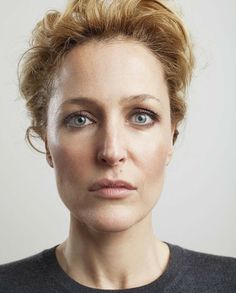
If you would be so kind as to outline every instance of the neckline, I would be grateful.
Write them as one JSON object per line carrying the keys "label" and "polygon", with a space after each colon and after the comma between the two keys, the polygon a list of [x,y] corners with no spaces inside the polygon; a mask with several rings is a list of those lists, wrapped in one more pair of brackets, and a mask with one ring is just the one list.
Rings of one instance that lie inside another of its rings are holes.
{"label": "neckline", "polygon": [[181,269],[183,266],[181,262],[183,262],[183,248],[177,245],[168,242],[162,241],[168,245],[170,252],[169,261],[163,274],[156,279],[150,283],[137,287],[130,288],[124,289],[100,289],[91,287],[81,284],[74,280],[62,269],[57,260],[56,255],[56,248],[59,244],[43,251],[42,252],[39,259],[40,263],[43,268],[51,278],[62,287],[68,290],[78,290],[78,292],[95,293],[125,293],[123,292],[132,293],[141,293],[148,292],[152,290],[163,290],[172,287],[181,277],[183,272]]}

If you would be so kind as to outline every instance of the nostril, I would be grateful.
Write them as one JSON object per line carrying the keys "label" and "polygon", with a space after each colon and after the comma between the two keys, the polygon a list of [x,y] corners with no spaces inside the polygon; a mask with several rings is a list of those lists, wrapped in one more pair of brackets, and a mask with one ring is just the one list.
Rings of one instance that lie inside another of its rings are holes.
{"label": "nostril", "polygon": [[100,153],[98,155],[98,161],[102,163],[107,164],[111,166],[115,166],[119,164],[119,163],[124,161],[125,159],[125,157],[124,156],[110,155],[112,154],[108,155],[107,155]]}

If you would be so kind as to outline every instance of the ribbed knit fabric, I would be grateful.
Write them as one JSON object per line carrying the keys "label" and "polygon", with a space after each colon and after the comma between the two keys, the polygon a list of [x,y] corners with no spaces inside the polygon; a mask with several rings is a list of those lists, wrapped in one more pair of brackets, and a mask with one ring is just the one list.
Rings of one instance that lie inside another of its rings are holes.
{"label": "ribbed knit fabric", "polygon": [[78,283],[69,277],[60,266],[55,255],[55,246],[32,256],[6,264],[0,265],[0,292],[3,293],[57,293],[71,292],[96,293],[107,293],[114,292],[119,293],[123,292],[130,293],[148,293],[152,292],[161,293],[232,293],[236,293],[236,258],[203,253],[187,249],[174,244],[164,242],[169,246],[170,252],[169,262],[163,274],[156,280],[140,287],[126,289],[108,290],[91,288]]}

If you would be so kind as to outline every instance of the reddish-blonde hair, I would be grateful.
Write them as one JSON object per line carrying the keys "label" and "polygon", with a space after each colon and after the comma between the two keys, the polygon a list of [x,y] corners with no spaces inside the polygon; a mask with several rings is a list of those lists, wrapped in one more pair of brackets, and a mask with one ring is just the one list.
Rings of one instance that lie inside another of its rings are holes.
{"label": "reddish-blonde hair", "polygon": [[120,37],[140,42],[152,51],[162,64],[164,71],[169,93],[172,126],[176,126],[173,143],[177,140],[178,132],[177,127],[186,115],[186,105],[185,96],[187,87],[191,79],[194,62],[191,41],[180,17],[162,1],[154,0],[74,0],[69,2],[64,12],[49,11],[33,30],[30,49],[24,54],[20,64],[19,84],[21,93],[26,101],[26,106],[31,118],[31,125],[26,132],[26,137],[32,147],[31,138],[36,136],[44,140],[44,136],[47,125],[47,109],[49,100],[52,95],[55,76],[66,54],[76,46],[94,40],[106,42]]}

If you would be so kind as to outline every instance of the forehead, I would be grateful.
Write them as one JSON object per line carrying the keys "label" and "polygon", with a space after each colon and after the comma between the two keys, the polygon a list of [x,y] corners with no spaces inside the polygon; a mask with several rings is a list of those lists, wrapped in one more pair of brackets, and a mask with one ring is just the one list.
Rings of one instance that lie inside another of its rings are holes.
{"label": "forehead", "polygon": [[131,40],[117,40],[107,41],[96,41],[94,40],[82,45],[77,46],[71,50],[64,60],[60,73],[60,75],[66,75],[68,71],[77,72],[77,69],[86,72],[91,72],[98,73],[98,70],[102,69],[108,73],[112,73],[115,70],[120,70],[125,74],[130,71],[130,72],[134,69],[138,70],[137,75],[141,71],[151,71],[155,74],[156,73],[161,76],[163,73],[163,68],[161,63],[148,47],[139,42]]}
{"label": "forehead", "polygon": [[102,99],[121,98],[119,97],[138,95],[144,93],[159,97],[163,99],[168,98],[167,89],[161,62],[153,55],[151,51],[142,44],[131,40],[114,41],[104,42],[92,41],[86,44],[75,47],[65,58],[57,77],[56,87],[60,92],[62,99],[73,98],[71,97],[82,96],[94,97]]}

